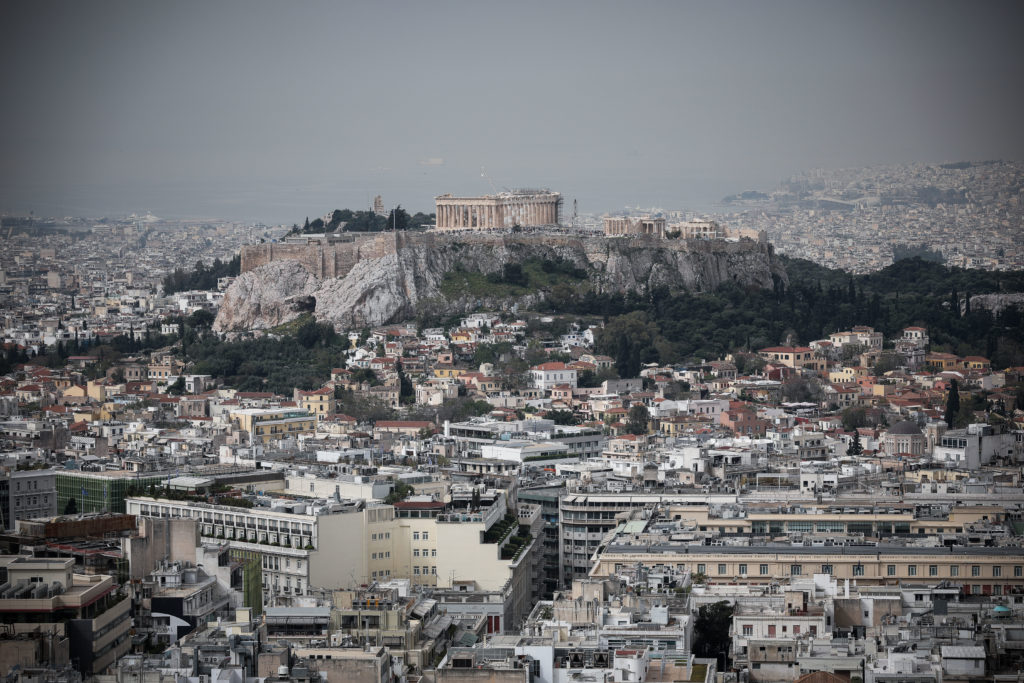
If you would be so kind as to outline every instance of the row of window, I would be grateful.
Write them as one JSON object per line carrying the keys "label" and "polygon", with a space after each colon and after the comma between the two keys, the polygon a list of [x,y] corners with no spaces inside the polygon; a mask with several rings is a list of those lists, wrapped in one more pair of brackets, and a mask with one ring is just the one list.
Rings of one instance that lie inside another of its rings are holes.
{"label": "row of window", "polygon": [[[802,574],[803,565],[793,563],[790,567],[790,575],[797,576]],[[927,566],[928,576],[934,577],[939,576],[939,565],[932,564]],[[1024,577],[1024,565],[1013,565],[1013,576],[1017,578]],[[1003,568],[999,565],[991,565],[991,577],[1001,577]],[[889,563],[886,570],[887,576],[898,576],[897,565]],[[834,574],[834,566],[830,564],[821,564],[821,574]],[[723,563],[717,565],[717,575],[728,575],[728,565]],[[864,566],[859,564],[853,566],[853,576],[864,576]],[[907,565],[907,576],[918,576],[918,565]],[[980,577],[982,569],[980,565],[971,565],[971,577]],[[958,565],[949,565],[950,576],[958,578],[960,569]],[[759,574],[763,576],[769,575],[769,564],[759,564]],[[748,564],[738,564],[738,575],[748,575]],[[707,564],[697,564],[697,573],[707,575]]]}
{"label": "row of window", "polygon": [[[745,624],[741,626],[743,636],[753,636],[753,624]],[[768,637],[775,637],[777,625],[773,624],[768,624]],[[796,636],[801,634],[801,625],[795,623],[793,626],[792,635]],[[817,626],[813,624],[808,626],[810,635],[817,636]],[[781,625],[781,633],[787,634],[788,625]],[[792,652],[792,648],[790,646],[787,651]],[[762,646],[761,651],[766,649]]]}
{"label": "row of window", "polygon": [[[266,591],[272,587],[276,593],[281,587],[275,575],[272,585],[269,581],[268,578],[265,574],[263,580],[263,589]],[[285,578],[284,593],[291,593],[291,577],[286,576]],[[295,592],[298,596],[302,594],[302,580],[298,578],[296,580]]]}
{"label": "row of window", "polygon": [[[263,568],[269,570],[281,570],[282,566],[280,556],[276,555],[261,554]],[[284,569],[291,569],[291,558],[285,557],[284,560]],[[303,560],[299,559],[295,559],[295,568],[301,570],[303,567]]]}
{"label": "row of window", "polygon": [[[269,519],[252,515],[247,515],[215,512],[184,507],[180,508],[163,505],[152,505],[142,502],[139,506],[139,514],[143,516],[166,517],[170,516],[200,519],[204,522],[240,526],[251,528],[267,529],[274,531],[289,532],[289,522],[285,520]],[[306,523],[291,522],[290,529],[292,533],[310,535],[312,531],[312,524]]]}

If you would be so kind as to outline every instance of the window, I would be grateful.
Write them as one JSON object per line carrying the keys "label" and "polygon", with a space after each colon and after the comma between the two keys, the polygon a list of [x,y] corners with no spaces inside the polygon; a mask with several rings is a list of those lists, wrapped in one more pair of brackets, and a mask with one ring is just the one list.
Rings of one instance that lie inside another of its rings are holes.
{"label": "window", "polygon": [[429,533],[428,531],[424,531],[423,533],[422,531],[422,540],[429,540]]}
{"label": "window", "polygon": [[377,552],[376,554],[375,552],[371,554],[371,559],[376,560],[377,558]]}
{"label": "window", "polygon": [[790,568],[790,576],[797,576],[801,575],[802,566],[798,564],[793,564]]}
{"label": "window", "polygon": [[896,574],[896,565],[892,564],[888,564],[890,565],[887,565],[887,575],[890,576],[895,576]]}
{"label": "window", "polygon": [[414,575],[419,575],[420,573],[420,568],[417,564],[417,566],[413,566],[413,571]]}
{"label": "window", "polygon": [[700,574],[706,574],[706,565],[704,564],[698,564],[697,567],[697,573]]}
{"label": "window", "polygon": [[821,573],[830,575],[833,574],[833,565],[829,564],[823,564],[821,567]]}
{"label": "window", "polygon": [[1024,573],[1024,569],[1021,565],[1017,565],[1015,566],[1014,567],[1014,577],[1021,577]]}
{"label": "window", "polygon": [[768,565],[766,564],[760,564],[759,569],[760,576],[761,575],[768,575],[769,571],[768,570]]}
{"label": "window", "polygon": [[864,576],[864,564],[857,564],[853,566],[853,576]]}
{"label": "window", "polygon": [[414,549],[413,551],[413,555],[414,557],[418,557],[420,556],[420,552],[419,549]]}
{"label": "window", "polygon": [[742,626],[742,635],[747,636],[753,636],[753,626],[748,624]]}
{"label": "window", "polygon": [[951,577],[955,577],[959,576],[959,566],[957,565],[951,565],[950,568],[950,575]]}
{"label": "window", "polygon": [[436,575],[436,566],[431,566],[431,573],[432,575]]}
{"label": "window", "polygon": [[937,565],[929,565],[929,576],[938,576],[938,569]]}
{"label": "window", "polygon": [[726,574],[727,565],[725,564],[718,564],[718,575],[722,575]]}
{"label": "window", "polygon": [[917,574],[917,569],[916,565],[911,564],[913,565],[908,565],[908,575],[911,576],[916,576]]}
{"label": "window", "polygon": [[437,551],[436,549],[431,549],[431,557],[436,557]]}
{"label": "window", "polygon": [[793,626],[793,635],[799,635],[801,631],[801,625],[797,624]]}
{"label": "window", "polygon": [[413,540],[419,540],[420,538],[420,534],[417,530],[417,532],[413,532]]}
{"label": "window", "polygon": [[1001,566],[993,566],[992,569],[992,576],[995,577],[1000,577],[1001,575]]}
{"label": "window", "polygon": [[747,573],[747,564],[740,564],[739,567],[739,574],[745,576]]}
{"label": "window", "polygon": [[971,575],[972,577],[976,577],[980,576],[980,566],[978,565],[972,565],[971,568]]}

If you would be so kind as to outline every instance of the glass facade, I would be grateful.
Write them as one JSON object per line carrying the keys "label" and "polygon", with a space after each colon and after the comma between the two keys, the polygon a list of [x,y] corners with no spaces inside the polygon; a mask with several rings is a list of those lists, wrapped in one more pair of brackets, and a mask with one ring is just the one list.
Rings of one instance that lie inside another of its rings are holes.
{"label": "glass facade", "polygon": [[57,514],[63,514],[70,500],[75,499],[75,508],[78,513],[94,513],[101,512],[126,513],[125,500],[131,487],[147,487],[151,484],[161,486],[166,482],[166,476],[140,476],[136,478],[118,477],[107,477],[91,473],[75,471],[66,471],[56,473],[57,505]]}

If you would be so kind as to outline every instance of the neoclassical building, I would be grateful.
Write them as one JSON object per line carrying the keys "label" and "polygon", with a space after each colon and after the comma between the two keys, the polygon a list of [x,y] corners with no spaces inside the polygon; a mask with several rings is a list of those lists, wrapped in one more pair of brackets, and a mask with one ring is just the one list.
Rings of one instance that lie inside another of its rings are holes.
{"label": "neoclassical building", "polygon": [[901,421],[890,428],[883,438],[884,451],[889,455],[906,455],[921,456],[925,454],[926,438],[915,421]]}
{"label": "neoclassical building", "polygon": [[458,197],[448,194],[436,197],[436,229],[441,230],[484,230],[507,229],[517,226],[526,227],[554,226],[559,224],[561,200],[560,193],[544,190],[520,190],[476,197]]}
{"label": "neoclassical building", "polygon": [[647,216],[639,217],[615,216],[604,217],[604,235],[609,236],[621,236],[644,235],[659,237],[664,237],[666,222],[664,218],[655,218]]}

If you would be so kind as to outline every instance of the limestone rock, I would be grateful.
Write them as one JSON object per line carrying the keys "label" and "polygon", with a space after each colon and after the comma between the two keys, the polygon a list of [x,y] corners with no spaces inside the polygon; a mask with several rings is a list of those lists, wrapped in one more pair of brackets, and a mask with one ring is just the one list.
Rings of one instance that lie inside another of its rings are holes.
{"label": "limestone rock", "polygon": [[444,297],[439,290],[445,275],[456,268],[483,273],[500,272],[504,265],[532,259],[561,258],[589,272],[592,286],[600,292],[619,292],[663,286],[673,290],[706,291],[728,281],[764,288],[772,287],[775,279],[787,280],[785,272],[767,243],[757,242],[609,239],[602,237],[500,235],[496,236],[420,234],[392,236],[389,249],[386,235],[375,239],[372,255],[361,256],[348,268],[337,270],[342,276],[318,279],[306,268],[323,266],[326,256],[314,245],[305,250],[292,248],[273,254],[274,260],[243,273],[228,289],[213,329],[221,333],[273,327],[296,317],[315,301],[315,318],[333,323],[338,329],[350,329],[412,319],[422,310],[446,315],[467,312],[478,308],[501,309],[515,303],[524,309],[543,299],[543,292],[511,300],[472,294]]}
{"label": "limestone rock", "polygon": [[294,319],[302,313],[313,310],[315,301],[311,298],[319,284],[314,276],[298,262],[281,260],[270,263],[238,276],[227,291],[212,329],[217,333],[258,329],[268,329]]}
{"label": "limestone rock", "polygon": [[974,295],[970,297],[970,305],[973,310],[984,309],[989,310],[993,316],[998,316],[1005,308],[1014,307],[1024,310],[1024,293],[1000,293],[996,294],[990,294]]}

